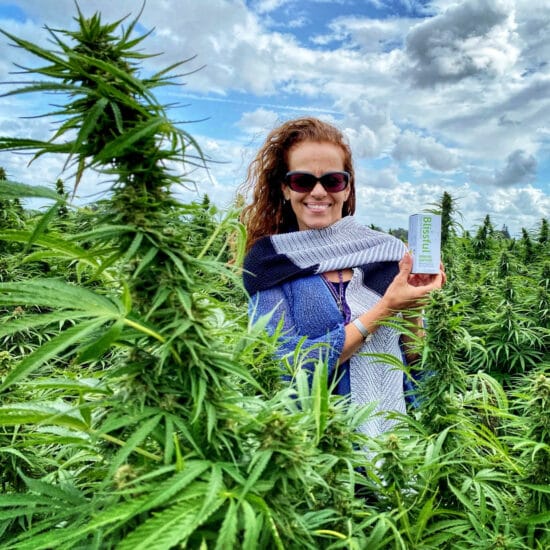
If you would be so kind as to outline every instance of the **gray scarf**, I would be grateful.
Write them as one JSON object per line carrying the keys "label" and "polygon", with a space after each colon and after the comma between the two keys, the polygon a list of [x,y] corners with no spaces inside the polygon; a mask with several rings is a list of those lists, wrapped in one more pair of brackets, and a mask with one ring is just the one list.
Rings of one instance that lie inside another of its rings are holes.
{"label": "gray scarf", "polygon": [[288,280],[302,276],[381,262],[399,261],[404,254],[405,246],[401,241],[390,235],[371,229],[360,224],[352,216],[346,216],[327,228],[291,232],[261,238],[251,248],[244,261],[244,284],[249,294],[278,285]]}

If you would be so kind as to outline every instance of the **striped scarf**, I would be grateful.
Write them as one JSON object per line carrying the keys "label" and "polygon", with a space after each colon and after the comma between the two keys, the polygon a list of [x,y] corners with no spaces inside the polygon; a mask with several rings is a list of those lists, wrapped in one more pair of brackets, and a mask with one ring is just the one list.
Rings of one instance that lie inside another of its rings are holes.
{"label": "striped scarf", "polygon": [[244,272],[243,276],[245,288],[250,295],[299,277],[380,262],[399,261],[405,252],[405,245],[393,236],[371,229],[360,224],[352,216],[347,216],[330,226],[325,228],[284,233],[261,238],[251,248],[244,261]]}

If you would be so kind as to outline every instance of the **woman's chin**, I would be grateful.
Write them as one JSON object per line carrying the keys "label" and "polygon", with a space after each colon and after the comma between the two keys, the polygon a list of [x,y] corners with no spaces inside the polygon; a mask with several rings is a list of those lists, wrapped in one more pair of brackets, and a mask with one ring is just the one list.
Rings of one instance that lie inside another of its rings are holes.
{"label": "woman's chin", "polygon": [[314,217],[308,217],[308,219],[300,220],[298,226],[300,230],[316,230],[323,229],[330,226],[340,220],[326,217],[318,217],[317,219]]}

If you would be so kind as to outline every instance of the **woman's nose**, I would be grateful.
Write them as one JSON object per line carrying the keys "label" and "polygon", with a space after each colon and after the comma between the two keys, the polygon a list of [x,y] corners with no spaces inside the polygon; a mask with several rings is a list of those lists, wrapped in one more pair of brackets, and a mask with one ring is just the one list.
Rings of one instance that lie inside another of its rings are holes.
{"label": "woman's nose", "polygon": [[318,181],[312,190],[311,190],[310,194],[314,196],[325,196],[327,193],[325,189],[322,184]]}

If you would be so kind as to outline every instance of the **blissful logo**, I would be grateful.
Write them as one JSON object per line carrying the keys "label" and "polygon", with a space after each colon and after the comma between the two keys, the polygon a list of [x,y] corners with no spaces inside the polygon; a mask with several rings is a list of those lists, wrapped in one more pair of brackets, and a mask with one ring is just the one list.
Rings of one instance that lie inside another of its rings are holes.
{"label": "blissful logo", "polygon": [[430,250],[431,238],[430,238],[432,227],[432,218],[428,216],[423,216],[422,223],[422,252],[430,254]]}
{"label": "blissful logo", "polygon": [[441,216],[433,214],[416,214],[409,217],[409,247],[413,257],[413,273],[438,273],[440,261],[440,248]]}

